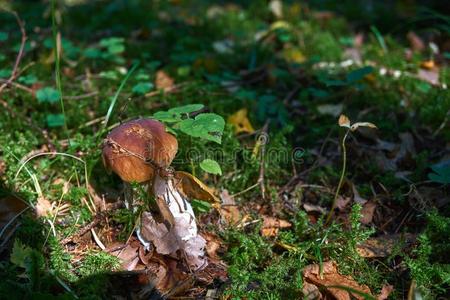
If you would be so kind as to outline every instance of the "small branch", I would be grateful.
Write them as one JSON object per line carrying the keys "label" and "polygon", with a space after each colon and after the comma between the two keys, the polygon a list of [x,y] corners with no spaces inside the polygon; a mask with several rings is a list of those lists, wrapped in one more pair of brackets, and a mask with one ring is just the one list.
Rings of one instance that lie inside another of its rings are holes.
{"label": "small branch", "polygon": [[14,81],[18,73],[18,68],[21,60],[24,54],[25,45],[27,38],[26,33],[23,22],[20,18],[16,12],[11,12],[15,17],[18,24],[19,25],[22,37],[21,40],[21,44],[19,50],[10,78],[4,83],[0,86],[0,95],[4,89]]}

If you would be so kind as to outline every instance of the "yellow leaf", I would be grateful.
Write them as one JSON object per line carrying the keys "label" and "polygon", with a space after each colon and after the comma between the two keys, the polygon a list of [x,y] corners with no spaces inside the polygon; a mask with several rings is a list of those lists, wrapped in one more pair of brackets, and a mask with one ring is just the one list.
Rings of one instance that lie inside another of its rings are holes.
{"label": "yellow leaf", "polygon": [[255,131],[250,122],[247,116],[248,112],[246,108],[242,108],[233,114],[228,118],[228,123],[234,125],[235,129],[235,133],[238,134],[244,132],[248,133],[252,133]]}
{"label": "yellow leaf", "polygon": [[180,171],[176,171],[174,175],[175,181],[175,185],[178,191],[186,196],[189,200],[196,199],[201,200],[213,203],[220,203],[220,201],[207,186],[203,183],[197,178],[191,174],[186,172]]}
{"label": "yellow leaf", "polygon": [[350,128],[350,121],[348,117],[342,114],[341,114],[339,118],[338,124],[340,125],[338,126]]}
{"label": "yellow leaf", "polygon": [[427,60],[429,61],[424,61],[419,65],[423,68],[427,70],[431,70],[435,68],[436,65],[434,61],[432,60]]}
{"label": "yellow leaf", "polygon": [[296,63],[302,63],[306,61],[306,58],[299,48],[295,47],[287,47],[283,49],[282,55],[285,60],[289,62]]}

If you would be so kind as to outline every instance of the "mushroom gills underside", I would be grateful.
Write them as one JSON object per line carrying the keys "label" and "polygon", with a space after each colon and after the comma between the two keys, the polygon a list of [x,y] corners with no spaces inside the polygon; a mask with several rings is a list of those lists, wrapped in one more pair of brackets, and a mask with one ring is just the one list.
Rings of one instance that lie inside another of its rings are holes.
{"label": "mushroom gills underside", "polygon": [[154,194],[163,222],[157,220],[150,211],[142,214],[140,227],[137,231],[138,238],[145,247],[149,248],[151,242],[155,247],[157,252],[164,255],[173,254],[178,250],[184,251],[186,260],[192,270],[198,270],[207,266],[204,250],[206,243],[205,239],[199,235],[195,217],[192,207],[185,197],[174,187],[172,178],[163,178],[156,175],[153,186]]}

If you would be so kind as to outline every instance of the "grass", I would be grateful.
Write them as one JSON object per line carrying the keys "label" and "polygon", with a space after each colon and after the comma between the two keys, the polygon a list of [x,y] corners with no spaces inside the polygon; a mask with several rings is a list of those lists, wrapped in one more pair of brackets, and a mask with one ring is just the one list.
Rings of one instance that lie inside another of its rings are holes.
{"label": "grass", "polygon": [[[421,63],[432,58],[438,63],[441,84],[449,84],[448,60],[426,49],[405,60],[405,33],[415,27],[388,32],[385,25],[336,15],[323,20],[306,4],[284,3],[284,17],[279,21],[261,1],[213,7],[210,3],[148,2],[113,1],[107,4],[94,2],[70,6],[65,1],[45,3],[8,3],[25,20],[28,40],[20,67],[26,69],[16,81],[24,87],[13,86],[3,91],[0,115],[0,188],[14,192],[34,207],[40,193],[56,206],[59,202],[70,204],[70,210],[64,215],[48,217],[54,221],[55,237],[47,219],[35,219],[31,209],[20,216],[20,225],[11,241],[10,253],[16,240],[31,258],[23,267],[10,261],[7,251],[2,252],[0,290],[5,291],[11,299],[53,294],[61,297],[104,298],[110,286],[108,274],[118,268],[118,260],[94,247],[76,254],[58,243],[94,218],[90,188],[110,201],[122,197],[123,185],[117,177],[107,174],[100,159],[100,144],[107,127],[126,119],[149,116],[185,104],[200,103],[225,118],[242,108],[247,108],[253,128],[262,128],[269,119],[269,142],[265,147],[266,159],[260,160],[254,143],[258,134],[237,136],[232,126],[226,124],[221,145],[179,134],[180,150],[172,166],[195,174],[219,192],[225,188],[230,194],[238,193],[257,183],[263,165],[267,199],[262,199],[259,185],[235,198],[241,209],[257,220],[260,207],[294,224],[271,239],[260,235],[259,222],[240,229],[212,224],[201,224],[222,237],[227,251],[222,257],[228,264],[230,281],[220,286],[220,291],[234,299],[283,299],[302,296],[302,271],[307,265],[332,260],[336,261],[341,272],[370,287],[375,295],[384,284],[394,284],[392,299],[405,297],[413,279],[424,299],[448,296],[450,266],[445,259],[448,248],[448,187],[427,181],[431,165],[443,159],[450,132],[444,125],[450,109],[449,90],[410,76],[418,71]],[[368,238],[401,232],[418,234],[418,241],[411,249],[394,251],[391,257],[368,259],[358,255],[355,248]],[[337,209],[326,223],[323,214],[304,211],[304,203],[330,210],[334,195],[352,198],[352,184],[362,197],[377,202],[377,213],[370,225],[360,224],[360,217],[364,210],[352,202],[343,210]],[[373,122],[379,129],[374,137],[366,132],[353,132],[347,138],[346,153],[340,153],[337,115],[320,112],[322,105],[342,106],[342,111],[353,120]],[[0,80],[6,80],[20,43],[20,32],[10,14],[0,14],[6,38],[1,40],[4,51],[0,58]],[[377,139],[401,148],[399,133],[412,134],[416,152],[404,156],[393,169],[386,170],[378,159],[381,153],[396,155],[396,151],[377,151]],[[125,241],[133,230],[138,212],[122,209],[110,217],[111,226],[117,229],[116,241]],[[157,70],[162,70],[180,86],[175,93],[157,93],[154,84]],[[344,65],[348,48],[354,48],[353,36],[359,30],[365,33],[365,40],[357,50],[362,58],[362,65]],[[197,166],[205,157],[220,161],[223,176],[211,176]],[[60,93],[55,102],[50,95],[42,101],[36,97],[38,91],[48,87]],[[132,185],[136,199],[149,200],[143,187]],[[440,38],[449,34],[432,21],[430,25]],[[418,211],[413,187],[426,200]],[[48,123],[48,117],[62,113],[64,123]],[[286,186],[296,173],[300,185]],[[363,68],[372,65],[368,75],[357,77]],[[348,3],[344,15],[355,15]],[[291,155],[295,149],[301,149],[301,156],[296,158]],[[342,173],[342,158],[346,158],[345,177]],[[321,186],[319,191],[301,184]],[[398,77],[392,75],[397,69],[402,74]],[[63,51],[56,50],[60,41]]]}

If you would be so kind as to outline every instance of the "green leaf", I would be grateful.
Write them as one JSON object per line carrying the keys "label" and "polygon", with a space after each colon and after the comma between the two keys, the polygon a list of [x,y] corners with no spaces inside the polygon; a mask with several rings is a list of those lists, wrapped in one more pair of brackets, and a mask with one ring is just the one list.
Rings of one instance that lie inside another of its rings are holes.
{"label": "green leaf", "polygon": [[204,171],[209,173],[218,175],[222,175],[222,171],[220,166],[217,161],[210,159],[206,159],[201,162],[200,161],[200,166]]}
{"label": "green leaf", "polygon": [[435,182],[443,184],[450,184],[450,160],[448,160],[431,166],[431,169],[435,172],[433,173],[429,173],[428,176],[429,179]]}
{"label": "green leaf", "polygon": [[348,74],[347,75],[346,79],[348,83],[353,83],[362,79],[367,75],[372,73],[374,70],[374,68],[370,66],[368,66],[354,70]]}
{"label": "green leaf", "polygon": [[50,127],[60,127],[64,125],[64,119],[65,119],[63,114],[50,114],[46,116],[47,125]]}
{"label": "green leaf", "polygon": [[125,51],[125,46],[121,44],[114,44],[108,47],[108,52],[112,54],[119,54]]}
{"label": "green leaf", "polygon": [[94,59],[97,58],[101,57],[102,53],[99,49],[91,47],[84,50],[83,54],[88,58]]}
{"label": "green leaf", "polygon": [[188,105],[182,106],[173,108],[168,111],[170,113],[182,114],[186,114],[197,111],[203,108],[205,106],[202,104],[190,104]]}
{"label": "green leaf", "polygon": [[0,34],[0,41],[4,41],[8,39],[8,33],[1,31]]}
{"label": "green leaf", "polygon": [[10,258],[11,263],[12,263],[20,267],[25,268],[26,266],[26,260],[31,254],[32,250],[31,248],[26,246],[16,239],[14,243]]}
{"label": "green leaf", "polygon": [[416,86],[419,91],[423,93],[427,93],[431,90],[432,86],[429,83],[425,82],[418,82]]}
{"label": "green leaf", "polygon": [[211,205],[211,204],[205,201],[200,200],[196,199],[191,200],[191,204],[196,213],[206,213],[210,211],[212,206]]}
{"label": "green leaf", "polygon": [[110,71],[103,71],[99,73],[99,76],[102,78],[113,80],[118,80],[119,78],[117,72],[113,70],[108,70]]}
{"label": "green leaf", "polygon": [[10,69],[0,69],[0,78],[9,78],[11,76],[12,72]]}
{"label": "green leaf", "polygon": [[124,42],[124,38],[118,37],[112,37],[108,38],[105,38],[100,41],[100,46],[105,47],[109,47],[113,45],[119,44],[123,44]]}
{"label": "green leaf", "polygon": [[38,79],[37,78],[34,74],[30,74],[25,76],[20,76],[18,79],[19,82],[24,84],[27,85],[31,85],[37,82]]}
{"label": "green leaf", "polygon": [[139,82],[139,83],[135,85],[132,89],[132,91],[134,94],[143,95],[150,91],[154,86],[152,83],[148,82]]}
{"label": "green leaf", "polygon": [[225,124],[224,119],[220,116],[216,114],[212,113],[206,113],[198,115],[195,119],[186,119],[182,121],[178,124],[180,130],[184,133],[192,136],[201,138],[215,142],[221,144],[221,139],[223,132]]}
{"label": "green leaf", "polygon": [[172,123],[176,122],[181,121],[181,118],[179,114],[171,113],[170,113],[167,111],[163,111],[155,113],[152,117],[154,117],[153,118],[162,122]]}
{"label": "green leaf", "polygon": [[55,103],[59,101],[60,97],[60,93],[55,89],[51,87],[46,87],[41,89],[40,89],[36,92],[36,96],[38,100],[39,103],[44,103],[46,102],[51,103]]}

